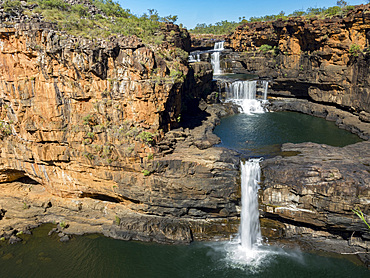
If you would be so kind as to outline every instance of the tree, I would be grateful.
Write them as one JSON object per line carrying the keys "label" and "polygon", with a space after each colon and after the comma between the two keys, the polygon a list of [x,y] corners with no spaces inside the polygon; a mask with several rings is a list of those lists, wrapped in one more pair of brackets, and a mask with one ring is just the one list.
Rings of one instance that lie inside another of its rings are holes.
{"label": "tree", "polygon": [[344,7],[348,5],[348,3],[346,1],[342,0],[338,0],[337,2],[337,6],[339,6],[343,8]]}

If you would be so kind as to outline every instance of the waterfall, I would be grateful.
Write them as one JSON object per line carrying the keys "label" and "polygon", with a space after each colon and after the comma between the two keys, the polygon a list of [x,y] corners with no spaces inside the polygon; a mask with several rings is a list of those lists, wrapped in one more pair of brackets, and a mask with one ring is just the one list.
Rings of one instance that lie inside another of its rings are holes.
{"label": "waterfall", "polygon": [[196,62],[200,62],[201,60],[200,53],[193,53],[195,54],[190,54],[188,60],[189,63]]}
{"label": "waterfall", "polygon": [[214,74],[217,75],[222,74],[222,71],[220,67],[220,52],[224,50],[224,41],[220,42],[216,42],[214,46],[214,51],[211,55],[211,62]]}
{"label": "waterfall", "polygon": [[264,113],[264,109],[261,104],[261,102],[256,99],[256,93],[257,81],[236,81],[230,84],[226,83],[225,85],[226,97],[225,102],[233,102],[241,107],[241,112],[248,114],[255,113]]}
{"label": "waterfall", "polygon": [[224,41],[220,41],[222,42],[216,42],[214,46],[214,50],[220,51],[224,50]]}
{"label": "waterfall", "polygon": [[261,233],[259,220],[258,201],[258,191],[259,187],[258,183],[260,180],[260,166],[259,164],[260,160],[255,159],[241,163],[241,201],[242,205],[241,216],[240,228],[239,229],[240,243],[243,250],[248,251],[252,249],[254,245],[261,242]]}
{"label": "waterfall", "polygon": [[264,101],[267,101],[268,85],[270,83],[267,81],[263,81],[264,95],[263,97]]}

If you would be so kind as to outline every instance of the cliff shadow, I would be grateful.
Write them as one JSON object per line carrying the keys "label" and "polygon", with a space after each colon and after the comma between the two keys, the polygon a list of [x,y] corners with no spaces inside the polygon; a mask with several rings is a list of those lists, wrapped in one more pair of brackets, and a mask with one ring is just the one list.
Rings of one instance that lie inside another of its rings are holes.
{"label": "cliff shadow", "polygon": [[201,99],[194,99],[191,101],[186,101],[184,107],[183,107],[181,120],[179,123],[180,127],[186,128],[193,129],[202,125],[205,120],[211,115],[205,111],[206,106],[203,100]]}

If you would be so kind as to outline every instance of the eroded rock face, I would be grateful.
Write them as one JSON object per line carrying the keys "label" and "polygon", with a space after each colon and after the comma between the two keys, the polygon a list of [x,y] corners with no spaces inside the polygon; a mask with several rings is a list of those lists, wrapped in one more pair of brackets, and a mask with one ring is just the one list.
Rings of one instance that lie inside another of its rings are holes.
{"label": "eroded rock face", "polygon": [[[346,240],[360,251],[367,251],[369,247],[370,232],[365,223],[354,213],[354,209],[361,210],[365,215],[369,215],[370,185],[370,141],[365,141],[341,148],[311,143],[293,144],[284,144],[282,150],[288,153],[299,153],[298,155],[283,157],[278,157],[266,160],[261,163],[263,176],[263,185],[260,197],[260,205],[263,212],[263,217],[276,221],[275,230],[279,231],[278,237],[296,238],[301,237],[313,241],[321,238]],[[267,222],[270,228],[275,225]]]}
{"label": "eroded rock face", "polygon": [[[62,214],[63,201],[97,200],[99,209],[89,205],[85,210],[77,204],[75,210],[96,215],[104,229],[92,230],[119,238],[143,239],[148,230],[153,230],[145,240],[154,240],[162,242],[188,242],[205,230],[204,218],[213,218],[216,226],[237,215],[236,206],[238,202],[237,176],[238,166],[237,158],[227,150],[209,148],[220,139],[211,133],[219,113],[203,107],[202,116],[196,124],[198,128],[194,131],[187,129],[176,130],[185,115],[199,109],[198,104],[210,91],[212,72],[209,63],[200,63],[190,68],[187,64],[187,55],[185,51],[166,42],[158,45],[146,45],[136,37],[113,37],[107,40],[88,40],[73,37],[47,28],[52,26],[42,22],[38,24],[18,23],[0,30],[0,135],[1,157],[0,161],[1,181],[6,183],[24,176],[30,177],[50,195],[42,197],[42,204],[50,204],[55,209],[54,214]],[[186,49],[188,38],[179,36],[180,29],[172,24],[165,24],[165,28],[174,44]],[[48,222],[51,217],[43,205],[37,205],[40,209],[30,216],[32,224]],[[128,225],[117,225],[111,229],[104,217],[109,215],[109,224],[115,215]],[[21,215],[13,212],[10,201],[0,205],[8,215]],[[77,223],[75,216],[83,220],[82,214],[70,216],[66,213],[68,220]],[[38,203],[38,198],[31,198],[27,207]]]}
{"label": "eroded rock face", "polygon": [[[370,20],[369,5],[356,6],[345,18],[334,17],[330,19],[306,18],[291,18],[285,21],[263,22],[248,23],[237,28],[235,32],[226,39],[225,46],[233,49],[238,52],[228,55],[224,60],[224,65],[232,68],[238,72],[254,73],[263,78],[273,79],[269,93],[279,95],[306,98],[313,101],[337,105],[347,110],[358,112],[364,111],[368,113],[370,108],[369,75],[369,57],[365,49],[369,46],[368,30],[370,26]],[[268,45],[275,50],[265,53],[258,48],[263,45]]]}
{"label": "eroded rock face", "polygon": [[226,36],[224,35],[204,34],[192,34],[191,37],[191,49],[192,51],[201,50],[206,50],[213,49],[216,42],[224,41]]}

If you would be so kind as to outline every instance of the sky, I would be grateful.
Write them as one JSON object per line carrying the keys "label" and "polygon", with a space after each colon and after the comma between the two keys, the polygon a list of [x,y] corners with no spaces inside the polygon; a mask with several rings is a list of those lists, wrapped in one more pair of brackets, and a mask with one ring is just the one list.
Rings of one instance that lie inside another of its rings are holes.
{"label": "sky", "polygon": [[[222,20],[235,21],[239,21],[239,17],[245,16],[246,20],[253,16],[260,16],[277,14],[283,11],[287,14],[291,13],[296,10],[305,10],[310,7],[318,8],[335,6],[337,2],[336,0],[307,0],[303,1],[297,0],[246,0],[242,1],[232,0],[184,0],[180,1],[170,0],[114,0],[126,9],[130,9],[133,14],[140,15],[148,12],[148,8],[157,10],[160,16],[178,15],[177,25],[181,23],[189,29],[193,28],[199,23],[213,24]],[[355,5],[364,4],[368,2],[367,0],[347,0],[348,5]]]}

